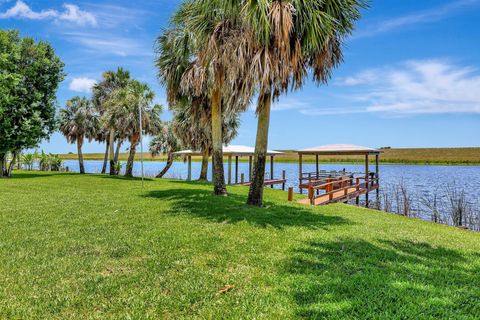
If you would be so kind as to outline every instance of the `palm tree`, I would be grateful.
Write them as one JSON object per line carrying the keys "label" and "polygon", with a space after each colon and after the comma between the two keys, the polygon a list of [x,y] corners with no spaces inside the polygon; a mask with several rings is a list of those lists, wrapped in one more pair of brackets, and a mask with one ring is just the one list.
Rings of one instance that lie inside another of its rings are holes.
{"label": "palm tree", "polygon": [[[264,0],[244,7],[245,19],[256,35],[257,45],[254,50],[255,54],[250,63],[250,78],[258,82],[259,92],[256,111],[258,119],[253,180],[250,189],[247,203],[252,205],[261,206],[263,201],[263,188],[268,137],[270,112],[272,99],[276,99],[284,92],[301,88],[308,74],[312,74],[314,82],[321,83],[326,83],[331,76],[333,69],[342,62],[342,46],[344,39],[354,30],[354,24],[360,17],[360,10],[366,7],[365,0],[320,0],[302,1]],[[263,21],[252,21],[251,16],[266,16]]]}
{"label": "palm tree", "polygon": [[82,98],[77,96],[67,101],[65,108],[60,110],[59,121],[59,130],[67,139],[68,143],[76,143],[77,145],[80,173],[85,174],[84,162],[82,148],[85,138],[89,140],[94,139],[99,129],[99,120],[95,109],[90,101],[82,96]]}
{"label": "palm tree", "polygon": [[147,85],[136,80],[131,80],[126,87],[113,92],[112,97],[109,102],[109,107],[105,115],[105,120],[120,133],[128,137],[130,141],[129,156],[127,162],[125,176],[131,177],[133,172],[133,164],[136,152],[136,148],[140,140],[140,111],[142,114],[142,128],[144,134],[157,134],[161,125],[160,114],[163,108],[158,104],[153,105],[153,100],[155,96],[154,92]]}
{"label": "palm tree", "polygon": [[[202,163],[199,180],[207,180],[208,166],[208,162],[212,149],[211,118],[211,110],[208,106],[209,99],[204,97],[203,101],[200,99],[185,99],[178,103],[171,109],[173,114],[173,122],[172,124],[173,130],[184,146],[194,150],[200,150],[202,153]],[[236,137],[238,128],[240,124],[239,113],[225,113],[222,122],[222,130],[223,144],[228,144]]]}
{"label": "palm tree", "polygon": [[[209,115],[209,134],[211,138],[208,152],[212,152],[213,164],[214,195],[226,195],[226,189],[223,166],[222,142],[224,141],[223,134],[222,114],[226,112],[235,114],[246,109],[249,103],[249,98],[232,100],[242,90],[249,87],[248,83],[236,80],[231,82],[230,86],[223,86],[224,78],[239,73],[235,72],[226,73],[225,61],[221,62],[220,51],[233,52],[235,47],[231,45],[220,50],[208,50],[197,44],[207,41],[209,49],[223,43],[220,34],[215,34],[220,38],[211,42],[206,31],[190,22],[190,3],[183,5],[174,17],[172,27],[164,32],[157,40],[157,58],[156,62],[161,83],[166,87],[170,108],[174,105],[177,100],[188,99],[191,104],[196,106],[195,110],[198,114],[203,112]],[[206,172],[208,157],[207,148],[202,148],[203,152],[202,171],[202,178],[206,178]],[[206,20],[209,27],[214,27],[215,21]],[[203,53],[210,53],[209,58]]]}
{"label": "palm tree", "polygon": [[158,134],[154,136],[150,143],[149,149],[153,157],[162,153],[167,155],[167,161],[165,167],[157,174],[156,178],[162,178],[168,171],[173,163],[174,157],[174,152],[179,151],[181,147],[181,143],[175,134],[172,128],[172,121],[164,123]]}
{"label": "palm tree", "polygon": [[[126,87],[130,80],[130,73],[122,68],[118,68],[117,71],[107,71],[102,74],[102,80],[96,84],[94,86],[92,90],[92,100],[100,115],[104,119],[103,115],[108,109],[111,104],[109,102],[112,98],[113,92]],[[117,169],[118,156],[119,150],[125,138],[121,133],[117,131],[112,122],[108,123],[104,123],[101,130],[99,132],[96,140],[100,142],[106,141],[106,146],[102,173],[106,173],[107,160],[110,159],[110,175],[118,174]],[[114,145],[115,141],[117,142],[116,149]]]}

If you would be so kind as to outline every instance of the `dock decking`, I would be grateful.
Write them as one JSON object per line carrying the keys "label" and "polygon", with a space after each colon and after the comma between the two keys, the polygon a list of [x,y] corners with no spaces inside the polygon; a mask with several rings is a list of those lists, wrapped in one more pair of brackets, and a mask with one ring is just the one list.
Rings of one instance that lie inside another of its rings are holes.
{"label": "dock decking", "polygon": [[351,200],[356,198],[367,193],[378,189],[377,185],[373,186],[369,186],[368,188],[364,186],[360,188],[358,191],[356,187],[348,187],[347,189],[335,191],[330,194],[327,193],[316,196],[313,201],[309,198],[299,200],[298,203],[309,205],[325,205],[330,203],[339,202],[343,202]]}

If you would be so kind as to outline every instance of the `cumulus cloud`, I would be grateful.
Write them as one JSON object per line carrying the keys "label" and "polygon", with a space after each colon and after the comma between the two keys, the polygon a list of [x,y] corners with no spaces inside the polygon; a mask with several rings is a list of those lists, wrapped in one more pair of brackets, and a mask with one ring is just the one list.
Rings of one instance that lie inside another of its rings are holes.
{"label": "cumulus cloud", "polygon": [[72,79],[71,84],[70,82],[69,89],[72,91],[85,93],[89,93],[96,82],[96,80],[84,77],[80,77],[82,78],[76,78]]}
{"label": "cumulus cloud", "polygon": [[44,20],[48,19],[58,21],[65,21],[74,23],[83,26],[87,25],[96,26],[97,22],[95,16],[89,12],[81,10],[78,6],[71,4],[63,4],[64,9],[63,11],[59,11],[52,9],[47,9],[39,11],[33,11],[24,1],[18,0],[14,6],[2,13],[0,13],[0,19],[16,18],[20,18],[34,20]]}

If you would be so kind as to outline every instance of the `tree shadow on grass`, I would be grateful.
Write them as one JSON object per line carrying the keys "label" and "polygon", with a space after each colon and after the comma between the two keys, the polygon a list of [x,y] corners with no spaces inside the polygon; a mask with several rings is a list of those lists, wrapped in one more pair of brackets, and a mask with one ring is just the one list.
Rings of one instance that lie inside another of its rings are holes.
{"label": "tree shadow on grass", "polygon": [[12,177],[6,178],[4,179],[14,179],[12,180],[19,179],[20,179],[42,178],[56,176],[69,176],[78,175],[78,173],[68,172],[61,172],[39,171],[25,171],[17,172],[19,171],[14,171],[12,175]]}
{"label": "tree shadow on grass", "polygon": [[198,182],[188,182],[188,188],[183,188],[151,191],[143,195],[145,197],[158,199],[168,201],[173,203],[169,213],[174,214],[186,214],[208,219],[215,222],[222,223],[235,223],[243,221],[259,226],[265,227],[270,226],[277,228],[292,227],[320,228],[325,229],[337,225],[348,224],[352,222],[340,216],[326,215],[316,212],[310,208],[297,205],[280,205],[276,203],[266,202],[266,208],[259,208],[246,205],[246,196],[231,194],[227,197],[220,197],[212,195],[211,190],[198,188],[194,186],[208,185],[208,183]]}
{"label": "tree shadow on grass", "polygon": [[375,244],[361,240],[346,239],[327,242],[310,242],[303,248],[295,250],[292,260],[287,263],[286,273],[292,278],[293,297],[298,307],[298,316],[310,319],[320,318],[353,319],[379,318],[388,319],[453,319],[457,318],[470,319],[480,316],[480,262],[478,257],[442,247],[433,247],[426,243],[417,243],[409,241],[379,241]]}

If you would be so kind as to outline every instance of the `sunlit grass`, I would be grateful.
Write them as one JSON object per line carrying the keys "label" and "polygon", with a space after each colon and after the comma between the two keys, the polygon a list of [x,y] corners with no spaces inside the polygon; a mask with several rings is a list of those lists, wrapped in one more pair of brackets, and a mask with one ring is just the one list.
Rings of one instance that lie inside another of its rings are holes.
{"label": "sunlit grass", "polygon": [[215,318],[312,318],[357,319],[361,318],[436,319],[476,319],[480,313],[480,234],[449,227],[341,204],[315,208],[288,203],[286,193],[266,188],[266,208],[261,209],[245,206],[247,187],[231,187],[227,198],[214,197],[208,184],[170,180],[147,180],[143,190],[140,181],[106,176],[58,173],[16,172],[14,178],[0,180],[0,319],[26,319]]}

